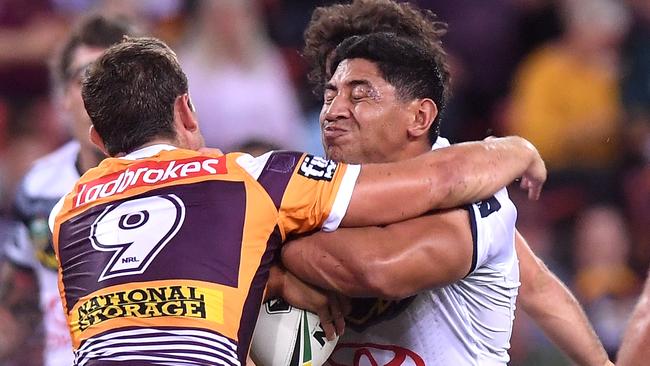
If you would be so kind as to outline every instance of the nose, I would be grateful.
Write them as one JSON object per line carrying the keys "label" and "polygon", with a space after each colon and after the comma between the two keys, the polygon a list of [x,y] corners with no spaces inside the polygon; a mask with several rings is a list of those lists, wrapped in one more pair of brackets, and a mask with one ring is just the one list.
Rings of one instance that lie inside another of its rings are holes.
{"label": "nose", "polygon": [[338,95],[328,104],[324,104],[321,113],[322,116],[325,121],[334,121],[342,119],[346,119],[350,118],[351,114],[351,105],[347,99],[342,95]]}

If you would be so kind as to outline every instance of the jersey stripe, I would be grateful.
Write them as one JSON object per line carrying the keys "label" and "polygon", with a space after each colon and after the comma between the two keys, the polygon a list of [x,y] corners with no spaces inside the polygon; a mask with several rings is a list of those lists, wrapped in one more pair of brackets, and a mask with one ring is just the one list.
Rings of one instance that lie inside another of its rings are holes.
{"label": "jersey stripe", "polygon": [[277,209],[279,209],[287,186],[292,175],[286,173],[294,170],[297,162],[303,154],[294,152],[273,152],[270,156],[258,179],[257,180],[264,188],[272,199]]}
{"label": "jersey stripe", "polygon": [[193,365],[202,365],[207,361],[212,364],[227,365],[239,365],[236,352],[237,344],[227,338],[211,332],[200,330],[193,330],[154,328],[152,329],[133,329],[114,332],[94,338],[84,343],[76,353],[76,364],[80,366],[85,365],[90,359],[114,361],[134,359],[154,361],[179,362],[186,362]]}

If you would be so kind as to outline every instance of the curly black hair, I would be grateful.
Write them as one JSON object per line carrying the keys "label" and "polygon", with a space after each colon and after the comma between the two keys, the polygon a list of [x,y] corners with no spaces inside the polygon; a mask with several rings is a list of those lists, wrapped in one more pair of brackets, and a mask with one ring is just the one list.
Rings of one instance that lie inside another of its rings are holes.
{"label": "curly black hair", "polygon": [[443,87],[445,99],[448,95],[450,74],[446,59],[447,55],[442,46],[441,38],[447,31],[447,24],[438,20],[437,16],[430,10],[421,9],[410,3],[400,3],[390,0],[356,0],[349,4],[338,4],[324,7],[320,7],[315,10],[304,34],[305,44],[303,55],[310,67],[309,78],[314,85],[314,92],[318,95],[322,94],[323,86],[330,76],[327,63],[332,51],[345,39],[352,36],[378,32],[387,32],[394,33],[400,36],[412,38],[428,46],[435,53],[436,67],[439,71]]}

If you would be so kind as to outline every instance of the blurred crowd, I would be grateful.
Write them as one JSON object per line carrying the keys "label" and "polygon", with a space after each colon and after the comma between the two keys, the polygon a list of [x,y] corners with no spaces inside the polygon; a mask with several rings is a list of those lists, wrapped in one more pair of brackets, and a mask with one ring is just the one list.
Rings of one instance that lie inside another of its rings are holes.
{"label": "blurred crowd", "polygon": [[[575,292],[611,357],[615,356],[629,314],[636,301],[650,263],[650,0],[421,0],[412,2],[432,10],[450,26],[443,43],[451,59],[453,96],[442,121],[442,135],[456,142],[485,138],[491,135],[519,134],[533,142],[547,162],[550,176],[541,201],[531,203],[511,189],[519,210],[518,227],[538,255]],[[306,76],[307,68],[300,56],[303,32],[314,8],[333,1],[301,0],[0,0],[0,218],[0,240],[7,234],[15,187],[33,160],[56,148],[70,138],[70,127],[49,72],[49,63],[70,28],[80,16],[92,12],[126,15],[141,24],[145,32],[163,39],[175,49],[188,76],[190,90],[207,144],[228,151],[246,150],[254,154],[275,148],[304,150],[321,155],[318,118],[322,97],[313,94]],[[568,364],[527,318],[519,312],[512,340],[512,365],[563,365]],[[38,365],[38,328],[30,342],[4,360],[0,365]]]}

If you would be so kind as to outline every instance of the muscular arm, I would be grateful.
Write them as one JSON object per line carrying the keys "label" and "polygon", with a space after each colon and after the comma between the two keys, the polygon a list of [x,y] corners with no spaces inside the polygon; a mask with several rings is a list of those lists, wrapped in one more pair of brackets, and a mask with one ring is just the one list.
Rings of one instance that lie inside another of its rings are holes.
{"label": "muscular arm", "polygon": [[295,240],[285,245],[282,252],[282,260],[286,267],[298,277],[317,286],[349,296],[373,296],[390,299],[397,298],[404,298],[426,289],[451,283],[465,276],[470,269],[473,251],[473,244],[467,211],[458,209],[429,215],[383,227],[371,227],[340,229],[331,233],[321,232]]}
{"label": "muscular arm", "polygon": [[517,231],[515,245],[520,264],[520,276],[521,286],[519,290],[518,303],[522,308],[540,327],[549,338],[577,364],[586,366],[599,365],[606,365],[608,361],[607,354],[589,322],[579,303],[567,288],[545,265],[532,251],[523,237]]}
{"label": "muscular arm", "polygon": [[643,292],[628,323],[618,355],[617,365],[622,366],[645,365],[650,359],[650,271]]}
{"label": "muscular arm", "polygon": [[527,140],[517,137],[506,137],[477,142],[458,144],[447,148],[429,152],[409,160],[393,163],[364,165],[358,179],[346,215],[340,225],[348,227],[364,226],[390,223],[422,215],[432,209],[448,208],[480,200],[488,197],[517,178],[523,175],[522,185],[529,190],[529,198],[537,198],[546,177],[544,164],[536,150]]}

